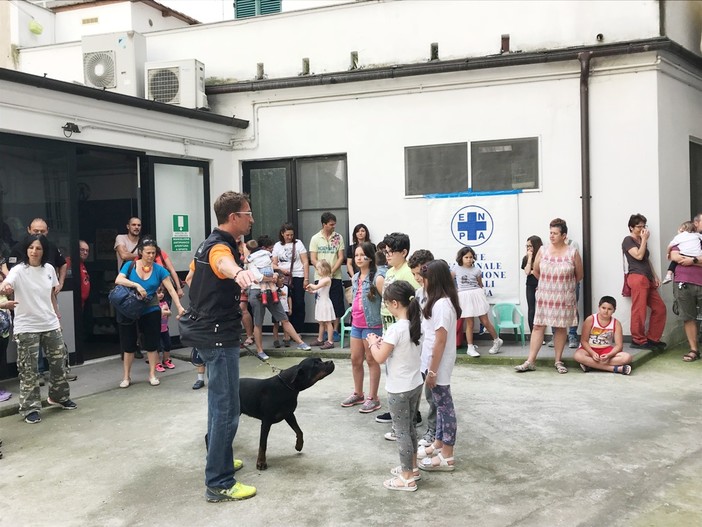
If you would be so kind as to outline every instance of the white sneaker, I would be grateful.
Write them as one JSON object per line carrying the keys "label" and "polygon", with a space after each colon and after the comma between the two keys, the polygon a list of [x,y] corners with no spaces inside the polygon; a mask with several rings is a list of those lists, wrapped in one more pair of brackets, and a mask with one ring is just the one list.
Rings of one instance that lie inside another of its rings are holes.
{"label": "white sneaker", "polygon": [[466,351],[467,355],[471,356],[472,357],[480,357],[479,351],[478,353],[475,345],[468,345]]}
{"label": "white sneaker", "polygon": [[503,344],[503,340],[499,337],[495,339],[494,338],[493,345],[489,350],[490,355],[491,354],[498,354]]}
{"label": "white sneaker", "polygon": [[671,274],[667,274],[665,278],[662,282],[662,284],[666,284],[671,282],[673,280],[673,276]]}

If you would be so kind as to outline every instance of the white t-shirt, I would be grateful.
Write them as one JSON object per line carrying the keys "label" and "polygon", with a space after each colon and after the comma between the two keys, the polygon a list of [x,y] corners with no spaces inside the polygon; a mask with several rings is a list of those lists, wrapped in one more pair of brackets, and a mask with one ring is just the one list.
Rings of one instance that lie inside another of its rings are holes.
{"label": "white t-shirt", "polygon": [[[292,242],[284,245],[278,242],[273,247],[272,256],[278,256],[278,267],[283,270],[290,270],[290,261],[292,258]],[[307,251],[304,245],[300,240],[295,240],[295,262],[293,262],[292,277],[305,277],[305,271],[303,264],[299,255],[307,253]]]}
{"label": "white t-shirt", "polygon": [[17,304],[15,308],[14,334],[27,333],[37,333],[55,330],[60,328],[60,322],[52,304],[52,289],[59,283],[53,266],[47,263],[43,266],[34,267],[24,264],[18,264],[11,268],[4,282],[9,284],[13,287]]}
{"label": "white t-shirt", "polygon": [[400,393],[409,392],[424,383],[420,371],[420,348],[410,340],[410,325],[408,320],[398,320],[389,327],[383,336],[383,341],[393,345],[393,350],[386,361],[386,391],[390,393]]}
{"label": "white t-shirt", "polygon": [[132,242],[129,238],[128,234],[122,234],[116,236],[114,247],[117,257],[117,264],[118,272],[120,271],[124,262],[120,257],[117,251],[117,246],[124,245],[127,251],[132,253],[136,255],[137,251],[135,249],[139,241]]}
{"label": "white t-shirt", "polygon": [[668,247],[676,246],[677,244],[680,254],[692,257],[698,257],[702,256],[702,234],[698,233],[682,232],[676,235],[670,243]]}
{"label": "white t-shirt", "polygon": [[429,371],[433,354],[433,349],[436,338],[436,331],[441,328],[446,329],[447,333],[446,345],[438,368],[436,372],[437,376],[436,381],[437,385],[450,385],[451,374],[455,363],[456,355],[456,329],[457,319],[456,312],[450,300],[446,297],[438,300],[434,305],[430,319],[422,318],[422,325],[423,339],[421,359],[421,372]]}

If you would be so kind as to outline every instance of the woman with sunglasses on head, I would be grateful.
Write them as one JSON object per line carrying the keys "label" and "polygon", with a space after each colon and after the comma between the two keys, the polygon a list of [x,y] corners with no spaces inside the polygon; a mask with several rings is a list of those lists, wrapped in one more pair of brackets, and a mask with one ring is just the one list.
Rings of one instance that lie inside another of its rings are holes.
{"label": "woman with sunglasses on head", "polygon": [[160,285],[170,294],[179,318],[185,311],[180,302],[179,297],[171,281],[169,271],[154,261],[158,251],[158,247],[154,239],[144,238],[138,246],[139,259],[125,262],[122,267],[116,279],[115,284],[135,289],[142,298],[151,297],[151,300],[143,310],[139,318],[131,323],[119,323],[120,342],[124,355],[124,373],[120,388],[128,388],[131,383],[130,372],[137,346],[137,339],[138,333],[142,334],[142,346],[147,352],[149,363],[149,381],[152,386],[158,386],[160,382],[156,375],[156,366],[158,362],[158,350],[161,328],[161,311],[156,293]]}

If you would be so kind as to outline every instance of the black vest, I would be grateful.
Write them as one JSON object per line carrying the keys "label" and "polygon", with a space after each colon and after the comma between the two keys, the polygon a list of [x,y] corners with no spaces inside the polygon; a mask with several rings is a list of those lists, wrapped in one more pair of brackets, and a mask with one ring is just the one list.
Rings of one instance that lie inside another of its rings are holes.
{"label": "black vest", "polygon": [[221,279],[214,274],[209,262],[209,255],[212,247],[218,244],[223,244],[229,247],[237,264],[242,266],[236,243],[233,237],[229,233],[215,228],[211,235],[198,247],[194,258],[195,268],[189,292],[190,306],[183,318],[188,318],[198,326],[197,337],[198,342],[190,345],[206,348],[219,347],[230,347],[240,342],[241,326],[241,310],[239,305],[241,289],[234,279]]}

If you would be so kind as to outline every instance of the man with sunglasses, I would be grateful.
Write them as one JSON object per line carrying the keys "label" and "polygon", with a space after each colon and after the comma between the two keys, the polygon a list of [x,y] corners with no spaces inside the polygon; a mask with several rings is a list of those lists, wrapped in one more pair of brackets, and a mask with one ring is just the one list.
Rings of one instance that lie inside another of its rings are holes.
{"label": "man with sunglasses", "polygon": [[234,458],[232,445],[238,428],[240,412],[239,387],[239,360],[242,324],[242,315],[239,301],[241,292],[257,279],[252,271],[244,270],[239,249],[240,239],[249,233],[254,220],[248,196],[228,190],[218,197],[214,204],[218,226],[198,248],[191,266],[192,278],[189,291],[190,306],[180,320],[181,343],[196,348],[208,371],[208,420],[206,440],[208,446],[205,471],[206,499],[209,503],[247,499],[256,495],[256,488],[237,481],[233,473],[244,465]]}

